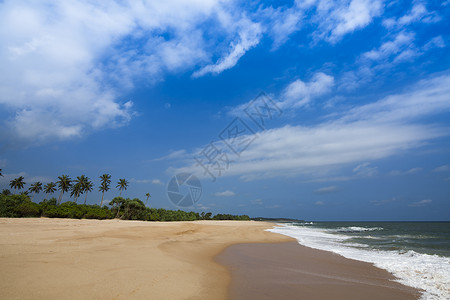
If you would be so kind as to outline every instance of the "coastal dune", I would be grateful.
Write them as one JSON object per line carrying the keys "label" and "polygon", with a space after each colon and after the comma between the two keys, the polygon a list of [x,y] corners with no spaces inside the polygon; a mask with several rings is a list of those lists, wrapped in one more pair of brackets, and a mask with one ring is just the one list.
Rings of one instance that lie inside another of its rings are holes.
{"label": "coastal dune", "polygon": [[[0,219],[0,299],[205,299],[254,298],[260,294],[270,299],[274,293],[282,297],[284,287],[278,283],[288,280],[295,288],[286,298],[303,291],[311,298],[320,299],[324,296],[333,294],[333,288],[337,288],[344,297],[349,289],[363,290],[369,286],[373,291],[385,286],[380,295],[416,299],[418,292],[398,284],[391,284],[392,275],[369,264],[348,260],[337,255],[304,247],[294,244],[291,238],[263,230],[274,227],[271,223],[247,221],[145,222],[141,221],[41,219]],[[360,282],[350,280],[351,284],[342,285],[340,269],[349,278],[365,275]],[[314,276],[304,277],[308,272],[315,272]],[[325,288],[328,294],[317,293]],[[328,266],[334,271],[330,276]],[[291,274],[299,274],[298,278]]]}

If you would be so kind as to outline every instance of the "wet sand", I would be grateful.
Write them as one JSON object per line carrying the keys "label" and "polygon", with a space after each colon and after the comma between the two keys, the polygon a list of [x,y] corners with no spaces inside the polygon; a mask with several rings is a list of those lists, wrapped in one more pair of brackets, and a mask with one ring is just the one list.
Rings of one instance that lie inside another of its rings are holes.
{"label": "wet sand", "polygon": [[393,281],[395,279],[389,272],[375,267],[368,263],[347,259],[334,253],[308,248],[300,245],[296,242],[272,244],[239,244],[230,246],[216,258],[218,262],[229,267],[232,275],[232,279],[229,289],[231,299],[361,299],[367,300],[374,299],[418,299],[420,295],[419,291]]}

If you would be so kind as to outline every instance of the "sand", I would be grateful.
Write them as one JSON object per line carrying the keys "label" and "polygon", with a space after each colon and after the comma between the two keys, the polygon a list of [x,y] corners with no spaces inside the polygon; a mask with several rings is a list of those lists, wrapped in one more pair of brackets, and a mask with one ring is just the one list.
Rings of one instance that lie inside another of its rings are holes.
{"label": "sand", "polygon": [[[274,226],[270,223],[246,221],[151,222],[110,220],[30,219],[0,219],[0,299],[220,299],[237,298],[245,294],[248,300],[257,298],[244,288],[236,286],[236,279],[252,274],[247,272],[256,265],[263,263],[259,268],[261,274],[276,270],[283,271],[285,260],[272,260],[271,265],[276,269],[264,268],[270,257],[288,258],[281,251],[292,251],[282,248],[269,248],[274,245],[304,249],[290,254],[294,260],[306,254],[305,249],[310,252],[308,260],[322,262],[327,266],[336,263],[325,259],[320,255],[340,257],[329,253],[313,250],[293,244],[291,238],[263,230]],[[314,292],[313,284],[321,284],[328,289],[340,284],[331,283],[332,278],[313,276],[302,283],[302,292],[320,296],[309,299],[321,299],[323,295]],[[264,282],[266,290],[275,290],[281,287],[273,278],[261,276],[247,282]],[[386,272],[376,277],[375,290],[388,282],[391,276]],[[341,258],[341,263],[333,267],[339,269],[346,268],[348,274],[356,271],[346,264],[353,261]],[[377,269],[363,262],[358,272],[370,272]],[[365,289],[368,284],[355,282],[347,287]],[[389,289],[395,296],[405,288],[399,285]],[[302,274],[303,263],[291,266],[299,269],[297,273]],[[263,243],[254,248],[248,248],[247,243]],[[228,257],[228,262],[217,263],[216,259],[224,259]],[[250,252],[255,260],[246,262]],[[239,264],[230,266],[230,260]],[[237,268],[244,273],[236,273]],[[291,280],[292,285],[299,283]]]}
{"label": "sand", "polygon": [[371,264],[359,261],[347,259],[337,254],[305,247],[300,245],[296,241],[287,243],[267,244],[237,244],[229,247],[217,257],[217,261],[229,267],[232,274],[229,297],[233,299],[331,299],[335,300],[362,299],[366,300],[377,299],[417,299],[421,296],[419,291],[394,281],[394,277],[386,271],[375,267]]}
{"label": "sand", "polygon": [[153,222],[106,220],[102,221],[92,220],[42,219],[0,219],[0,299],[226,299],[230,275],[226,268],[214,262],[213,258],[231,244],[249,242],[280,242],[289,240],[289,238],[262,230],[273,226],[268,223],[237,221]]}

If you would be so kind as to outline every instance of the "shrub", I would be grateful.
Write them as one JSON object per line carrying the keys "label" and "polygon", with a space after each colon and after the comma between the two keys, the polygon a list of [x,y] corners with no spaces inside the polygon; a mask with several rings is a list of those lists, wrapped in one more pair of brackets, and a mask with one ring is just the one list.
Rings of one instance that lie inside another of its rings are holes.
{"label": "shrub", "polygon": [[17,211],[18,207],[24,203],[32,203],[27,195],[0,195],[0,217],[20,217],[20,213]]}
{"label": "shrub", "polygon": [[16,209],[15,209],[18,216],[19,217],[39,217],[41,213],[39,205],[33,202],[29,201],[25,202],[16,207]]}

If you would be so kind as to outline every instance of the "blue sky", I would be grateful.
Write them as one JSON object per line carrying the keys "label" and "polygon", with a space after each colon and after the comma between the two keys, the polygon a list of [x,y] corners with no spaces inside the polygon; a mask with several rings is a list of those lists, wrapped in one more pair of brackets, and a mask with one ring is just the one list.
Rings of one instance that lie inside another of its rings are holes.
{"label": "blue sky", "polygon": [[[329,1],[325,0],[293,1],[112,1],[106,4],[89,1],[0,1],[0,163],[4,176],[0,178],[0,188],[7,188],[9,180],[22,175],[27,183],[56,181],[58,175],[67,174],[73,178],[85,173],[98,186],[98,175],[111,173],[114,185],[122,177],[131,182],[124,196],[144,199],[147,192],[151,193],[150,206],[170,209],[177,208],[167,199],[166,188],[171,177],[182,172],[192,173],[200,179],[203,189],[201,198],[190,210],[272,217],[289,217],[310,220],[450,220],[450,51],[450,1]],[[88,203],[98,203],[102,195],[96,191],[88,195]],[[119,193],[114,188],[104,196],[108,201]],[[255,108],[265,113],[263,119],[254,116]],[[209,174],[197,162],[204,162]],[[273,110],[264,111],[263,103]],[[39,201],[45,196],[41,194],[34,198]]]}

